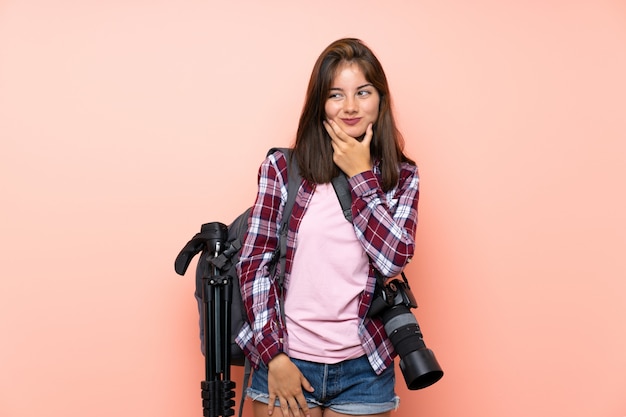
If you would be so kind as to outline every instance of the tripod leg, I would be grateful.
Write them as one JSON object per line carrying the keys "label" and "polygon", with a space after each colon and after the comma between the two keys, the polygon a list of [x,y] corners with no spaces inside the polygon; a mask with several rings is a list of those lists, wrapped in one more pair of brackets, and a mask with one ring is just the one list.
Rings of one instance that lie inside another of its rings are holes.
{"label": "tripod leg", "polygon": [[205,358],[205,380],[201,384],[201,392],[203,408],[203,415],[206,417],[216,417],[220,415],[217,406],[216,401],[218,397],[216,388],[217,384],[215,368],[215,353],[214,338],[210,336],[215,333],[215,316],[214,312],[215,306],[215,296],[214,292],[215,288],[210,283],[210,277],[203,277],[202,281],[203,285],[203,289],[202,293],[204,313],[204,334]]}
{"label": "tripod leg", "polygon": [[217,270],[214,269],[212,275],[203,278],[203,302],[205,317],[205,329],[204,340],[206,353],[205,360],[205,372],[206,380],[201,383],[203,410],[204,417],[230,416],[234,415],[233,405],[235,405],[234,396],[235,383],[230,380],[230,312],[232,285],[229,278],[217,276]]}

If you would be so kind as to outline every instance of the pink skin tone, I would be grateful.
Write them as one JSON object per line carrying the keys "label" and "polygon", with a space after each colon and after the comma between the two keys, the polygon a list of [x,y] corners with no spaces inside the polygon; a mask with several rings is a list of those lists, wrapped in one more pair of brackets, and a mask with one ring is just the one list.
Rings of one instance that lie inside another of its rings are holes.
{"label": "pink skin tone", "polygon": [[337,73],[333,80],[329,94],[325,104],[326,121],[324,125],[331,138],[334,151],[334,161],[345,174],[351,177],[372,168],[369,149],[373,133],[372,127],[378,118],[380,99],[379,93],[367,79],[358,65],[354,63],[344,63],[338,67]]}

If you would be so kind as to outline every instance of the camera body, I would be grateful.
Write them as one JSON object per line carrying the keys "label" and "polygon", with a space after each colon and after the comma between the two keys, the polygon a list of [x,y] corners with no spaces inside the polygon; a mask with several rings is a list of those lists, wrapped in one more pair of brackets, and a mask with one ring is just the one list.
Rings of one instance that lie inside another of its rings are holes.
{"label": "camera body", "polygon": [[409,309],[417,308],[417,304],[404,273],[402,273],[403,280],[395,278],[388,282],[382,287],[377,287],[377,295],[373,301],[368,314],[371,317],[380,316],[387,334],[393,346],[400,358],[400,368],[408,388],[414,390],[425,388],[437,382],[443,375],[443,371],[437,361],[433,352],[426,347],[418,322]]}

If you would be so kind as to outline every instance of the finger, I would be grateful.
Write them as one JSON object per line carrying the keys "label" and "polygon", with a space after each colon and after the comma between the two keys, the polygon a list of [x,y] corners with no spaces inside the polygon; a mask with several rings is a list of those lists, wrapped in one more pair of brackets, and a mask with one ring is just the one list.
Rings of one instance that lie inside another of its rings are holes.
{"label": "finger", "polygon": [[300,416],[309,417],[310,413],[308,405],[304,396],[300,395],[298,399],[299,405],[300,405],[298,411]]}
{"label": "finger", "polygon": [[367,146],[368,148],[370,144],[373,137],[373,124],[371,123],[367,126],[366,131],[363,140],[361,143]]}
{"label": "finger", "polygon": [[314,392],[314,388],[313,387],[307,379],[303,376],[301,378],[301,384],[304,389],[309,392]]}
{"label": "finger", "polygon": [[283,417],[289,417],[289,407],[288,403],[286,399],[282,399],[281,401],[280,399],[280,407],[282,414]]}
{"label": "finger", "polygon": [[325,129],[331,137],[334,135],[334,132],[331,127],[329,122],[327,121],[323,121],[323,125]]}
{"label": "finger", "polygon": [[329,136],[331,140],[331,144],[335,145],[340,142],[340,140],[337,135],[330,123],[324,120],[323,124],[325,129],[329,135]]}
{"label": "finger", "polygon": [[274,411],[275,406],[276,396],[274,396],[270,395],[267,409],[268,415],[272,415]]}
{"label": "finger", "polygon": [[[290,399],[288,406],[288,410],[292,412],[292,415],[297,416],[302,415],[302,411],[300,408],[298,399],[294,397],[294,398]],[[302,403],[304,407],[307,407],[307,415],[308,413],[308,408],[305,401],[303,396],[299,394],[299,397],[302,397]]]}
{"label": "finger", "polygon": [[[301,415],[306,417],[310,416],[309,408],[305,397],[302,393],[296,397],[300,406]],[[302,374],[301,379],[301,386],[308,392],[314,392],[314,388],[310,383],[307,378],[306,379]]]}
{"label": "finger", "polygon": [[352,138],[344,132],[334,121],[330,120],[329,120],[325,123],[327,123],[331,130],[329,133],[333,139],[337,140],[338,141],[345,142],[349,139]]}

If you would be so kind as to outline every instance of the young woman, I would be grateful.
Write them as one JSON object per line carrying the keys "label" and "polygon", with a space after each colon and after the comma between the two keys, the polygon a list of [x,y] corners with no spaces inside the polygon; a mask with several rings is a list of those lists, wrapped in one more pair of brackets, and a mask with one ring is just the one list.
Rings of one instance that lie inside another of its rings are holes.
{"label": "young woman", "polygon": [[[268,267],[278,242],[278,231],[287,194],[288,159],[279,151],[263,161],[259,171],[259,189],[238,267],[242,294],[250,323],[236,338],[255,368],[248,394],[254,401],[253,406],[256,417],[272,415],[279,406],[283,416],[328,417],[346,415],[386,416],[399,404],[394,388],[393,348],[386,335],[380,319],[366,317],[373,295],[377,272],[386,278],[398,275],[413,256],[418,203],[418,177],[416,165],[403,152],[403,140],[394,121],[388,84],[382,66],[371,50],[359,39],[340,39],[328,46],[317,59],[309,83],[292,154],[303,177],[289,222],[284,285],[281,289]],[[352,197],[352,224],[345,220],[331,182],[339,174],[347,175]],[[284,296],[284,306],[279,303],[281,290]],[[281,308],[285,314],[285,323],[281,316]]]}

